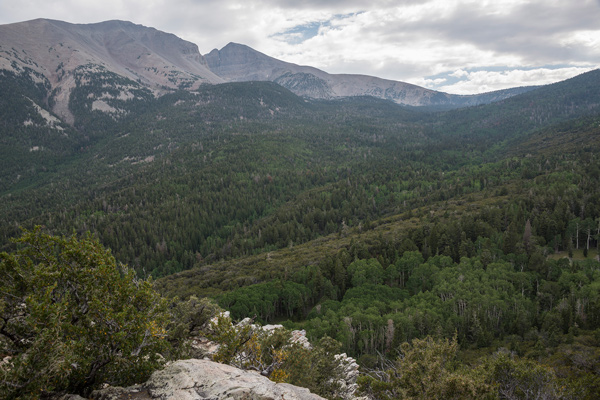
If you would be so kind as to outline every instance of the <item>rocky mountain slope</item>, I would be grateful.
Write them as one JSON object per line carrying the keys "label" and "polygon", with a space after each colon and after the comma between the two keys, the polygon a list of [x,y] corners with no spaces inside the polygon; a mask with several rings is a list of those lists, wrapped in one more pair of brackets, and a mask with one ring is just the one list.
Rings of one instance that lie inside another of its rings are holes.
{"label": "rocky mountain slope", "polygon": [[[48,90],[53,112],[69,123],[73,123],[73,116],[69,108],[70,93],[78,84],[76,74],[85,71],[93,73],[108,71],[156,91],[179,88],[196,88],[203,83],[219,83],[224,81],[210,71],[196,45],[170,34],[129,22],[111,21],[93,24],[72,24],[55,20],[38,19],[30,21],[0,26],[0,70],[29,75],[35,82],[42,83]],[[117,97],[124,99],[132,96],[130,84],[121,86]],[[101,103],[97,103],[98,110],[106,109]]]}
{"label": "rocky mountain slope", "polygon": [[329,99],[352,96],[370,96],[393,101],[398,104],[414,106],[441,106],[453,108],[489,103],[507,98],[533,89],[533,87],[516,88],[475,95],[453,95],[435,91],[407,83],[363,75],[339,74],[330,74],[316,68],[288,63],[268,56],[245,45],[230,43],[220,50],[215,49],[205,56],[209,68],[216,74],[228,81],[249,81],[262,80],[276,82],[300,96],[322,99]]}
{"label": "rocky mountain slope", "polygon": [[275,59],[243,45],[231,43],[220,50],[214,50],[205,56],[200,54],[196,45],[171,34],[130,22],[110,21],[92,24],[74,24],[53,20],[38,19],[30,21],[0,26],[0,72],[24,78],[45,90],[44,103],[32,105],[51,111],[65,123],[75,125],[77,105],[72,104],[74,89],[87,86],[84,95],[78,99],[80,106],[84,100],[89,111],[100,111],[116,119],[132,111],[126,102],[176,89],[194,90],[204,83],[215,84],[227,82],[256,81],[272,81],[301,96],[318,99],[331,99],[352,96],[372,96],[404,105],[454,108],[497,101],[531,89],[519,88],[473,96],[458,96],[434,91],[406,83],[359,75],[333,75],[312,67],[300,66]]}

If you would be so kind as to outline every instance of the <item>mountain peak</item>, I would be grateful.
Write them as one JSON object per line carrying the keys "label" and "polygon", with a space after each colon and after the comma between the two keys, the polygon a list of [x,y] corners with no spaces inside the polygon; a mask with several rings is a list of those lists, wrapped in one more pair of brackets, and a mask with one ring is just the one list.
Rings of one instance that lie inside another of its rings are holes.
{"label": "mountain peak", "polygon": [[242,44],[235,42],[230,42],[220,50],[240,48],[249,49],[254,51],[252,48],[244,44]]}
{"label": "mountain peak", "polygon": [[495,92],[494,95],[481,95],[463,96],[446,94],[407,83],[383,79],[371,76],[354,74],[331,74],[313,67],[297,65],[279,60],[257,51],[246,45],[230,42],[220,50],[215,49],[205,56],[208,66],[214,73],[227,81],[235,82],[244,81],[271,81],[283,86],[298,95],[311,98],[328,99],[357,96],[371,96],[392,101],[399,104],[414,106],[438,106],[452,108],[480,104],[503,99],[530,89],[522,88]]}
{"label": "mountain peak", "polygon": [[15,24],[0,25],[0,49],[7,50],[0,53],[0,69],[5,69],[20,74],[31,70],[50,87],[50,92],[56,93],[53,111],[68,121],[72,122],[69,106],[70,93],[76,87],[75,70],[84,66],[97,66],[109,72],[122,76],[156,91],[162,91],[166,89],[195,88],[204,83],[219,83],[224,81],[210,71],[196,44],[184,40],[174,35],[127,21],[113,20],[90,24],[73,24],[61,21],[46,19],[38,19]]}

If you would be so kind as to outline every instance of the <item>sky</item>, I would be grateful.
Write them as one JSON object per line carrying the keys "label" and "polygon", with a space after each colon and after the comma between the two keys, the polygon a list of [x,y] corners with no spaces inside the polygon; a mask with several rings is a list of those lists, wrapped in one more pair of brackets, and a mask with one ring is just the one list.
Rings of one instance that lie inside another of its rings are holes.
{"label": "sky", "polygon": [[56,19],[73,23],[92,23],[115,19],[130,21],[171,33],[197,44],[201,53],[205,54],[230,42],[245,44],[267,55],[289,62],[316,67],[330,73],[348,73],[369,75],[406,82],[449,93],[464,94],[479,93],[512,87],[547,84],[569,78],[600,66],[600,0],[295,0],[0,0],[0,25],[40,18]]}

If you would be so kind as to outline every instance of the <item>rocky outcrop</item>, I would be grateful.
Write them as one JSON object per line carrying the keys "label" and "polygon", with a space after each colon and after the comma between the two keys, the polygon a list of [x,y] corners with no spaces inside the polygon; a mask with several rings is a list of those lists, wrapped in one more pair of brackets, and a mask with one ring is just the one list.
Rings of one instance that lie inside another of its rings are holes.
{"label": "rocky outcrop", "polygon": [[[359,366],[354,358],[348,356],[344,353],[334,355],[341,374],[339,379],[334,382],[337,388],[335,392],[335,397],[346,400],[350,400],[357,399],[357,394],[358,388],[357,379],[359,375]],[[203,337],[197,337],[192,340],[192,351],[195,356],[203,357],[210,360],[217,352],[219,348],[218,344]],[[253,331],[262,331],[270,335],[278,329],[284,329],[283,325],[260,325],[254,324],[252,319],[246,318],[235,325],[238,330],[248,326]],[[302,330],[294,330],[290,332],[289,343],[299,345],[307,349],[312,349],[312,346],[306,336],[306,331]],[[230,314],[228,310],[219,315],[223,318],[220,322],[233,325],[230,319]],[[219,317],[215,317],[210,321],[213,327],[219,323]]]}
{"label": "rocky outcrop", "polygon": [[154,372],[151,377],[144,385],[127,388],[117,388],[111,387],[93,392],[91,398],[97,400],[118,400],[133,399],[148,400],[153,399],[168,400],[232,399],[289,400],[319,400],[323,398],[312,393],[307,389],[287,384],[273,382],[257,373],[252,371],[244,371],[231,366],[206,360],[191,359],[178,361],[169,365],[162,370]]}
{"label": "rocky outcrop", "polygon": [[339,363],[343,371],[342,376],[344,377],[337,382],[339,388],[336,394],[339,398],[346,400],[357,399],[357,394],[358,388],[357,379],[359,375],[359,366],[354,358],[347,356],[345,352],[334,356]]}

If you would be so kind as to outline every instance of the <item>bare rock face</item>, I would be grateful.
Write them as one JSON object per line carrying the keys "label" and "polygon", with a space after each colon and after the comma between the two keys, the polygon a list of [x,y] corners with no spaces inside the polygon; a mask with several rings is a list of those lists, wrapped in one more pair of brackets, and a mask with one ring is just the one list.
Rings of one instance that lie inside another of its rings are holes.
{"label": "bare rock face", "polygon": [[222,399],[291,400],[320,400],[324,398],[311,393],[308,389],[281,383],[275,383],[255,372],[244,371],[231,366],[206,360],[191,359],[178,361],[169,365],[164,369],[153,373],[150,379],[141,387],[121,388],[109,388],[93,392],[91,398],[99,400],[142,399],[181,400]]}
{"label": "bare rock face", "polygon": [[[53,95],[53,112],[69,123],[74,121],[69,109],[70,92],[78,85],[75,78],[78,69],[84,68],[91,70],[100,68],[137,83],[158,93],[165,88],[180,88],[193,89],[204,83],[220,83],[224,81],[209,70],[205,60],[199,52],[196,45],[164,32],[151,28],[123,21],[109,21],[93,24],[72,24],[60,21],[44,19],[38,19],[30,21],[0,26],[0,68],[18,74],[28,74],[33,81],[43,83]],[[128,95],[125,89],[123,95]]]}
{"label": "bare rock face", "polygon": [[6,63],[6,69],[11,65],[26,66],[42,74],[54,85],[65,79],[74,68],[88,64],[100,65],[111,71],[128,78],[141,81],[149,85],[164,86],[175,88],[185,80],[194,81],[189,87],[204,83],[218,83],[224,81],[208,70],[206,62],[199,52],[196,45],[181,39],[174,35],[151,28],[123,21],[109,21],[93,24],[72,24],[56,20],[38,19],[14,24],[0,25],[0,47],[4,50],[0,56]]}

